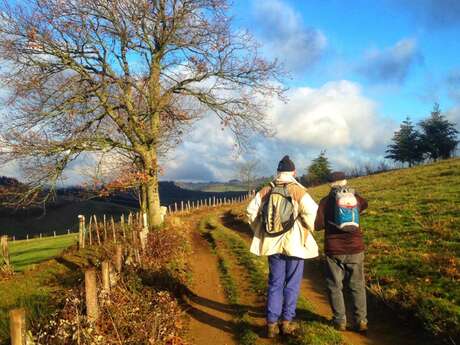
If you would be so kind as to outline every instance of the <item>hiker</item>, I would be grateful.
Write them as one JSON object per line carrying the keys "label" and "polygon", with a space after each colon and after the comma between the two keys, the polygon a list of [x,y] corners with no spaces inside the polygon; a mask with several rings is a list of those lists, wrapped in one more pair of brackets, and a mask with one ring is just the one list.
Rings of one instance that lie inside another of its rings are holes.
{"label": "hiker", "polygon": [[324,249],[326,256],[325,268],[326,282],[329,300],[333,314],[333,325],[337,330],[345,331],[347,327],[346,312],[343,291],[344,285],[349,288],[351,295],[351,304],[353,308],[353,328],[361,333],[367,330],[367,318],[366,295],[364,276],[364,248],[363,235],[359,223],[359,214],[367,208],[368,204],[366,200],[354,192],[352,188],[348,187],[344,172],[333,172],[330,177],[331,187],[329,194],[320,201],[315,222],[315,230],[325,229],[325,242]]}
{"label": "hiker", "polygon": [[318,257],[318,247],[310,231],[314,229],[314,221],[318,206],[306,191],[304,187],[297,182],[295,178],[296,173],[294,164],[288,156],[284,156],[278,165],[276,178],[267,186],[261,189],[250,202],[247,208],[247,216],[254,233],[250,251],[259,256],[268,256],[269,269],[266,318],[267,322],[267,337],[273,338],[280,333],[279,323],[281,319],[281,331],[283,335],[293,334],[298,327],[293,321],[303,273],[304,259]]}

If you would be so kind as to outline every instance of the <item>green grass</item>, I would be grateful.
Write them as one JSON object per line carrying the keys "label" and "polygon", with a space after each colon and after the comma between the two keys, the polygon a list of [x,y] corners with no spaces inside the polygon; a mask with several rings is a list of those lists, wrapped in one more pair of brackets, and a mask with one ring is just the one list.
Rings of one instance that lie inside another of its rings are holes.
{"label": "green grass", "polygon": [[[379,174],[350,180],[349,184],[369,201],[369,208],[362,217],[361,223],[367,245],[366,258],[368,284],[372,291],[386,301],[415,315],[422,322],[425,329],[448,340],[460,338],[460,164],[460,159],[452,159],[433,164]],[[325,185],[308,190],[317,201],[328,193],[329,187]]]}
{"label": "green grass", "polygon": [[64,235],[39,239],[24,240],[12,242],[9,242],[9,246],[11,263],[15,271],[22,271],[31,265],[36,264],[57,256],[64,250],[77,242],[77,234],[70,234],[68,235]]}
{"label": "green grass", "polygon": [[75,286],[81,282],[83,274],[81,267],[85,267],[96,261],[99,254],[95,251],[84,250],[79,252],[72,252],[63,254],[56,260],[53,259],[39,264],[32,269],[26,270],[22,273],[17,273],[13,279],[4,280],[0,281],[0,344],[5,345],[9,344],[9,324],[8,313],[10,309],[21,307],[25,308],[27,320],[29,327],[37,329],[37,325],[47,323],[53,312],[57,310],[65,297],[68,289]]}
{"label": "green grass", "polygon": [[[238,234],[219,223],[215,217],[209,216],[202,224],[202,228],[213,229],[208,233],[212,236],[214,243],[221,242],[230,250],[231,254],[237,260],[237,264],[245,269],[249,277],[250,287],[255,294],[259,296],[264,296],[267,289],[268,265],[266,257],[257,257],[249,252],[247,242]],[[294,337],[282,339],[290,345],[298,344],[313,345],[340,345],[345,344],[343,337],[334,328],[329,325],[328,321],[315,313],[310,302],[304,298],[300,296],[297,306],[297,311],[300,321],[300,332]]]}

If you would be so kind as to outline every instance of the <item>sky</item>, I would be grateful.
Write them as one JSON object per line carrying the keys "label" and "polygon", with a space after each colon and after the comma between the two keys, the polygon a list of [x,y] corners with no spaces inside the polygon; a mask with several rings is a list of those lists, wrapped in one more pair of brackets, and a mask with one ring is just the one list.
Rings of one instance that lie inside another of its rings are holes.
{"label": "sky", "polygon": [[[274,98],[266,113],[275,134],[269,138],[254,134],[250,140],[250,146],[242,152],[235,149],[235,142],[230,132],[222,130],[218,120],[210,115],[195,123],[178,147],[162,160],[162,180],[205,181],[224,181],[238,177],[238,164],[255,160],[260,162],[257,174],[267,176],[274,174],[279,160],[286,154],[294,161],[299,175],[304,174],[312,159],[325,150],[333,170],[345,170],[370,164],[377,165],[384,160],[385,150],[400,122],[409,116],[415,124],[428,116],[435,102],[439,103],[445,115],[454,123],[460,123],[460,0],[381,0],[377,1],[359,0],[234,0],[230,12],[233,17],[235,30],[248,30],[261,45],[261,52],[268,59],[278,59],[289,73],[283,84],[288,88],[285,102]],[[73,164],[67,175],[67,184],[76,184],[82,181],[82,167],[94,163],[90,157]],[[17,166],[0,167],[0,175],[16,175]]]}
{"label": "sky", "polygon": [[251,140],[251,147],[243,153],[236,152],[231,134],[221,130],[216,120],[209,116],[197,123],[177,149],[164,162],[164,180],[185,180],[192,181],[227,180],[238,176],[238,164],[255,159],[261,163],[258,174],[268,176],[275,172],[278,161],[287,153],[294,162],[299,174],[303,174],[312,160],[324,149],[334,170],[345,170],[366,165],[376,165],[384,160],[385,150],[399,124],[408,116],[415,124],[428,116],[435,102],[440,103],[442,111],[452,122],[460,124],[460,13],[460,0],[383,0],[370,2],[366,0],[345,1],[341,0],[236,0],[232,9],[235,29],[248,29],[261,44],[264,57],[279,60],[290,73],[284,84],[289,88],[286,102],[275,100],[266,112],[276,134],[267,139],[255,135]]}

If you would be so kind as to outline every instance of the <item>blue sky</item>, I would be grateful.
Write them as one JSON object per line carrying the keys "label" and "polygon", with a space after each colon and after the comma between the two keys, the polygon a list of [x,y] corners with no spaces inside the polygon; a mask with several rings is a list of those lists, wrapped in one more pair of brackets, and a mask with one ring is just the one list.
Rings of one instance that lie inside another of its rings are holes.
{"label": "blue sky", "polygon": [[408,116],[416,123],[430,114],[434,102],[439,102],[444,113],[454,123],[460,124],[460,32],[460,0],[384,0],[378,1],[356,0],[311,0],[305,1],[283,0],[236,0],[232,9],[236,29],[248,29],[262,45],[262,51],[266,57],[279,59],[290,72],[290,78],[286,80],[288,103],[274,102],[268,113],[276,133],[272,138],[252,137],[253,149],[235,156],[230,135],[214,129],[213,118],[203,119],[165,163],[165,179],[202,180],[223,180],[237,176],[238,162],[257,159],[262,163],[258,174],[268,175],[273,174],[278,161],[284,154],[291,154],[301,175],[320,151],[325,149],[334,169],[346,170],[368,164],[376,165],[384,160],[385,150],[400,122]]}
{"label": "blue sky", "polygon": [[[408,115],[416,119],[425,116],[435,100],[440,102],[444,109],[453,105],[453,101],[448,97],[448,87],[445,82],[453,71],[460,69],[460,61],[457,56],[460,51],[460,6],[458,1],[432,0],[384,1],[364,1],[320,0],[298,1],[289,0],[247,1],[235,1],[234,15],[236,23],[263,37],[261,41],[268,40],[289,24],[282,21],[288,17],[279,12],[273,13],[273,17],[266,21],[266,15],[270,8],[293,12],[297,15],[299,30],[318,30],[328,41],[316,61],[294,72],[292,81],[287,82],[289,86],[307,85],[317,87],[330,80],[343,79],[358,82],[363,88],[363,93],[377,101],[382,111],[387,115],[399,120]],[[411,42],[413,48],[404,55],[395,57],[388,69],[383,72],[385,59],[390,59],[391,49],[399,42]],[[270,28],[271,20],[279,19],[277,23]],[[287,67],[291,69],[296,68],[287,62]],[[374,53],[374,59],[365,57]],[[452,18],[451,12],[456,12]],[[283,56],[276,56],[282,60]]]}
{"label": "blue sky", "polygon": [[[161,162],[164,171],[163,180],[190,180],[195,181],[226,180],[238,177],[238,163],[255,159],[261,162],[258,174],[267,176],[273,174],[279,159],[289,153],[301,175],[315,156],[325,149],[333,169],[345,170],[369,164],[378,164],[384,159],[385,150],[401,121],[408,115],[415,123],[428,116],[434,102],[439,102],[444,113],[453,123],[460,123],[460,0],[381,0],[377,1],[359,0],[234,0],[230,11],[234,18],[234,30],[248,29],[261,45],[261,52],[269,59],[279,59],[290,72],[290,77],[285,79],[288,102],[283,102],[275,99],[267,110],[267,116],[277,134],[267,139],[256,135],[251,138],[251,148],[241,153],[236,151],[232,134],[221,130],[218,119],[208,116],[196,123],[180,145]],[[69,173],[69,183],[76,183],[81,180],[81,165],[76,163]],[[15,167],[0,172],[14,175]],[[91,159],[83,165],[92,165]]]}

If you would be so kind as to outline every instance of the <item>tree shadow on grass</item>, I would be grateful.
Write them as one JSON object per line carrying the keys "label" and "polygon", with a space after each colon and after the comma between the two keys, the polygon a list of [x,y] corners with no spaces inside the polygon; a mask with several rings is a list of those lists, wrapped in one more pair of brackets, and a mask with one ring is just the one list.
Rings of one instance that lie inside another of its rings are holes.
{"label": "tree shadow on grass", "polygon": [[253,233],[253,232],[250,227],[249,224],[239,218],[234,214],[230,211],[226,211],[221,218],[222,224],[226,227],[233,230],[234,231],[243,235],[246,237],[252,237]]}

